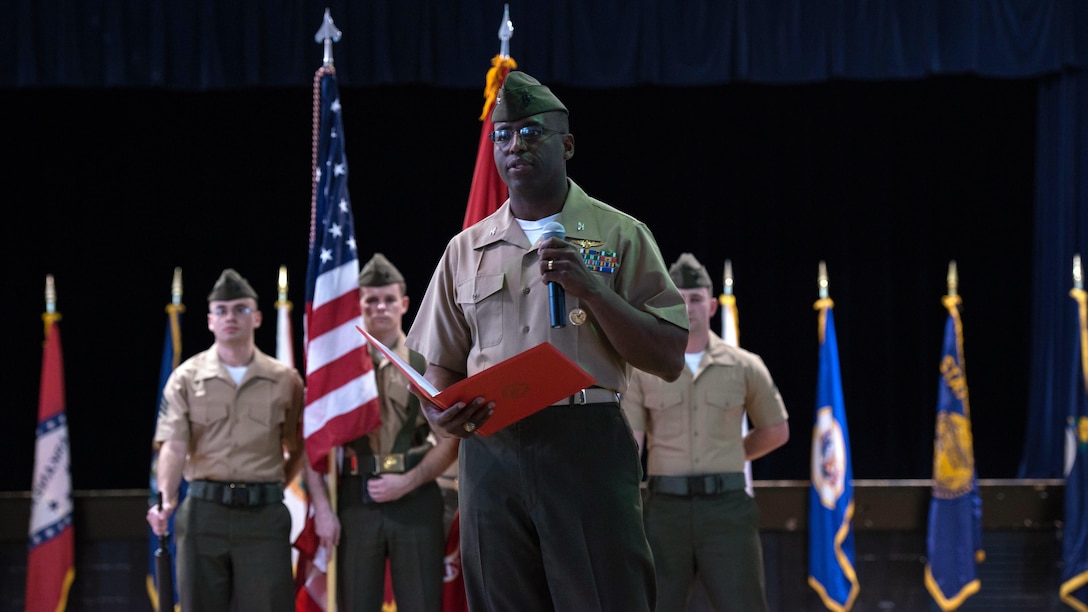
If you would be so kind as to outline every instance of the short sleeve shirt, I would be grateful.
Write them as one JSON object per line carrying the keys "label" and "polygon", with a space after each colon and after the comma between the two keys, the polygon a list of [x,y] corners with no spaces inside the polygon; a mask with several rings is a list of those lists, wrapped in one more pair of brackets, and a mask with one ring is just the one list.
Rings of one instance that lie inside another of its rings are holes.
{"label": "short sleeve shirt", "polygon": [[786,421],[788,417],[782,398],[763,360],[756,354],[727,344],[711,331],[707,349],[694,375],[687,367],[676,381],[669,383],[658,377],[635,370],[621,404],[633,430],[647,432],[647,474],[664,476],[705,474],[743,471],[745,457],[742,432],[742,420],[746,412],[754,427],[769,427]]}
{"label": "short sleeve shirt", "polygon": [[[406,423],[411,395],[408,389],[408,378],[378,351],[371,351],[371,357],[374,363],[381,407],[381,426],[370,435],[370,448],[381,454],[391,453],[397,437]],[[404,344],[405,336],[402,331],[394,343],[388,346],[403,360],[410,363],[409,350]],[[418,411],[416,417],[410,427],[418,427],[427,424],[426,418]],[[374,444],[377,436],[378,443]]]}
{"label": "short sleeve shirt", "polygon": [[188,442],[188,457],[184,471],[185,478],[190,481],[203,479],[244,482],[263,482],[284,481],[284,448],[293,453],[300,452],[300,423],[303,405],[303,387],[301,377],[295,369],[257,350],[240,383],[236,384],[222,363],[214,346],[193,356],[177,367],[165,383],[155,436],[156,441],[181,440]]}
{"label": "short sleeve shirt", "polygon": [[[550,327],[547,288],[538,270],[539,258],[535,245],[531,245],[506,202],[499,210],[451,239],[436,269],[407,338],[407,343],[434,364],[470,376],[547,340],[596,379],[598,386],[623,391],[626,387],[627,364],[598,330],[589,308],[571,295],[566,297],[565,327]],[[671,279],[649,227],[637,219],[587,195],[577,184],[570,180],[568,194],[557,221],[565,226],[567,239],[580,248],[585,265],[609,287],[635,307],[682,328],[689,327],[684,302]]]}

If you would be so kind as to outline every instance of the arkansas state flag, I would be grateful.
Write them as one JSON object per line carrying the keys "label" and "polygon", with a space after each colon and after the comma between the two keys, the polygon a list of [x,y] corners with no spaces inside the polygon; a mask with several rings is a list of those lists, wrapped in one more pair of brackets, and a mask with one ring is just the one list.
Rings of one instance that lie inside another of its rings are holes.
{"label": "arkansas state flag", "polygon": [[63,364],[59,327],[54,318],[48,327],[43,356],[29,531],[29,545],[26,588],[26,612],[58,612],[66,609],[69,590],[74,579],[74,544],[73,507],[68,434],[65,411]]}

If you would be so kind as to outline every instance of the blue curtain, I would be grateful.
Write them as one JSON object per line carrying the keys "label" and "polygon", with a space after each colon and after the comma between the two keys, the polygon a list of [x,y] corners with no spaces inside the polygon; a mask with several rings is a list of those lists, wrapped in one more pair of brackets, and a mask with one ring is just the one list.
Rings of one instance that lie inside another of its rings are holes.
{"label": "blue curtain", "polygon": [[[515,28],[510,53],[547,83],[595,88],[639,85],[694,86],[740,82],[790,84],[840,79],[863,80],[917,79],[932,75],[972,74],[1001,78],[1029,78],[1088,68],[1088,5],[1078,0],[640,0],[555,0],[509,4]],[[438,8],[431,0],[245,0],[241,2],[145,0],[11,0],[11,12],[0,23],[0,87],[147,87],[200,90],[261,86],[308,86],[313,67],[321,63],[322,46],[313,40],[326,6],[343,36],[333,47],[341,82],[345,87],[412,83],[479,89],[488,58],[498,53],[503,0],[447,0]]]}
{"label": "blue curtain", "polygon": [[1068,316],[1071,300],[1067,292],[1073,287],[1072,266],[1073,254],[1079,254],[1088,262],[1088,159],[1088,71],[1077,71],[1043,79],[1039,81],[1035,193],[1035,229],[1032,295],[1032,352],[1029,395],[1031,402],[1019,477],[1062,478],[1065,422],[1073,398],[1067,383],[1071,352],[1079,331],[1074,320]]}

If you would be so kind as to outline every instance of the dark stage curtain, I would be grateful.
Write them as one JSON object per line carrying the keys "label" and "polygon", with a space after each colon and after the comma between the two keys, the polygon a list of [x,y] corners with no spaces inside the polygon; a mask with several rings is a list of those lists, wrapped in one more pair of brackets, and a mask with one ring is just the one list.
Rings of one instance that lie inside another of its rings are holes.
{"label": "dark stage curtain", "polygon": [[1080,350],[1075,305],[1068,293],[1073,286],[1072,267],[1073,254],[1079,254],[1088,260],[1088,161],[1088,70],[1039,79],[1035,191],[1035,230],[1032,293],[1032,335],[1030,393],[1031,400],[1019,477],[1062,478],[1065,424],[1075,395],[1070,385],[1075,373],[1074,350]]}
{"label": "dark stage curtain", "polygon": [[[916,79],[931,75],[968,74],[1001,78],[1028,78],[1088,66],[1088,9],[1081,0],[688,0],[677,2],[658,0],[552,0],[548,2],[509,3],[515,28],[511,54],[546,83],[595,88],[641,85],[696,86],[742,82],[791,84],[839,79],[867,80]],[[385,0],[381,1],[327,0],[170,1],[166,0],[8,0],[7,18],[0,21],[0,87],[154,87],[201,90],[262,86],[307,86],[322,57],[322,46],[313,41],[326,6],[343,36],[333,48],[343,87],[414,83],[446,87],[481,87],[488,59],[499,51],[497,34],[504,3],[498,0]]]}
{"label": "dark stage curtain", "polygon": [[[599,0],[555,0],[510,4],[515,30],[510,53],[546,83],[574,88],[605,89],[650,85],[681,88],[744,83],[775,85],[853,81],[909,80],[962,75],[1039,81],[1033,275],[1031,279],[1009,279],[1009,287],[994,287],[994,300],[1004,291],[1030,290],[1032,307],[1029,408],[1020,477],[1060,477],[1061,439],[1067,407],[1070,345],[1074,328],[1068,309],[1072,254],[1084,251],[1088,227],[1088,3],[1081,0]],[[414,84],[480,90],[489,59],[499,50],[497,31],[504,3],[499,0],[326,0],[189,0],[8,0],[0,27],[0,88],[147,88],[196,92],[250,88],[308,87],[323,51],[313,38],[326,6],[344,36],[333,48],[343,88]]]}

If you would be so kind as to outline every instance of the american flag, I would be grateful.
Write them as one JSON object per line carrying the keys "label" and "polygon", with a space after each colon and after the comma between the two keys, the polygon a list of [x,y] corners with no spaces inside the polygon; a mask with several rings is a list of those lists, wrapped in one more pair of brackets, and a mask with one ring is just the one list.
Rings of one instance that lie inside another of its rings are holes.
{"label": "american flag", "polygon": [[306,386],[303,430],[306,452],[315,471],[328,472],[327,457],[333,448],[360,437],[380,425],[378,395],[373,367],[364,339],[354,327],[362,324],[358,287],[359,265],[352,210],[348,189],[348,166],[345,154],[340,98],[334,69],[331,65],[320,68],[315,75],[315,92],[313,182],[310,241],[304,317],[304,351]]}

